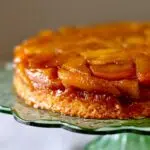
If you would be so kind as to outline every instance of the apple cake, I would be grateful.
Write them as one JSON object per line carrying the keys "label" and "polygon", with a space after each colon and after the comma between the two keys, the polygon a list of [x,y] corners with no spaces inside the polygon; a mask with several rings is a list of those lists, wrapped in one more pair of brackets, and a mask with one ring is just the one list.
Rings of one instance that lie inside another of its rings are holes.
{"label": "apple cake", "polygon": [[88,26],[70,27],[63,27],[56,30],[46,30],[41,32],[35,36],[24,41],[19,45],[15,47],[14,54],[14,80],[13,80],[17,95],[27,104],[35,108],[45,109],[67,115],[88,118],[106,119],[115,118],[119,119],[132,118],[150,117],[150,23],[140,22],[124,22],[120,23],[102,24]]}

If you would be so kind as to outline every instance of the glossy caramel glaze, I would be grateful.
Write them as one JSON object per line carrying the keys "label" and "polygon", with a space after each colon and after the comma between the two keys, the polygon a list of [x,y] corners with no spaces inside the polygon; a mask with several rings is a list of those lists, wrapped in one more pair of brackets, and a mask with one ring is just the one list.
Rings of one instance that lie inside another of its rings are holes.
{"label": "glossy caramel glaze", "polygon": [[[93,103],[97,104],[103,101],[108,108],[109,109],[115,105],[119,105],[119,109],[125,110],[115,117],[108,115],[104,116],[100,114],[99,117],[96,117],[98,112],[96,107],[95,116],[90,116],[84,112],[86,116],[74,113],[70,115],[94,118],[122,118],[146,116],[150,115],[149,105],[150,101],[150,27],[150,23],[115,23],[113,24],[105,24],[83,27],[71,27],[61,28],[56,31],[49,30],[41,32],[36,36],[25,41],[16,47],[14,53],[15,76],[20,79],[21,77],[21,83],[26,84],[30,91],[35,93],[36,92],[44,91],[44,93],[50,93],[55,97],[60,96],[65,99],[71,97],[80,101],[87,101],[92,103],[91,109],[95,109]],[[144,114],[138,112],[136,116],[136,111],[139,111],[143,108]],[[25,97],[18,93],[23,99],[30,99]],[[52,107],[47,108],[56,111],[58,111]],[[69,112],[65,113],[67,111],[60,111],[65,114],[69,114]],[[65,110],[67,109],[67,102],[66,104]],[[130,112],[131,108],[133,111]]]}

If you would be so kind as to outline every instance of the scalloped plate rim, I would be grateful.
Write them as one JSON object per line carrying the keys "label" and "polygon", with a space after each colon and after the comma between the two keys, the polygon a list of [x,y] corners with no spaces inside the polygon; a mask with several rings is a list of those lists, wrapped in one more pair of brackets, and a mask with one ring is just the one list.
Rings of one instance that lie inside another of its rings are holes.
{"label": "scalloped plate rim", "polygon": [[1,113],[5,113],[13,115],[14,118],[17,122],[32,126],[38,127],[51,128],[63,128],[70,131],[75,132],[89,134],[100,134],[98,135],[111,134],[122,133],[126,132],[133,133],[137,133],[141,134],[141,133],[146,135],[150,135],[150,127],[144,127],[126,126],[121,126],[121,125],[117,127],[106,127],[94,129],[85,128],[77,126],[67,122],[58,120],[37,120],[29,121],[22,118],[19,115],[16,111],[8,107],[4,106],[0,106],[0,111]]}

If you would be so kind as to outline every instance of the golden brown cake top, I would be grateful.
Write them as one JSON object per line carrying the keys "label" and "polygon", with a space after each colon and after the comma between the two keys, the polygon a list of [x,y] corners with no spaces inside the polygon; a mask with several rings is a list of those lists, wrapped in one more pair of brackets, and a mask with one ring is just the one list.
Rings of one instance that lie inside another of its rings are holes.
{"label": "golden brown cake top", "polygon": [[34,87],[46,87],[73,87],[87,91],[93,91],[111,94],[118,96],[125,95],[135,98],[139,97],[140,86],[150,86],[150,23],[115,23],[113,24],[106,24],[83,27],[71,27],[61,28],[57,31],[49,30],[41,32],[37,36],[25,41],[20,45],[15,48],[15,57],[14,62],[19,65],[25,67],[25,73],[31,81],[38,82],[38,84],[34,84]]}

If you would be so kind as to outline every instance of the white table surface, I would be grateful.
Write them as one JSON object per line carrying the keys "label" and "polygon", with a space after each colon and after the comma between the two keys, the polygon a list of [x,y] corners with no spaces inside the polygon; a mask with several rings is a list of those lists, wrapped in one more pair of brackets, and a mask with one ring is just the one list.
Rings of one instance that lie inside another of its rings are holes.
{"label": "white table surface", "polygon": [[8,115],[0,113],[0,150],[83,150],[85,145],[86,144],[93,139],[97,137],[98,136],[83,134],[75,133],[58,128],[47,128],[33,127],[21,124],[15,121],[13,117],[10,115]]}

